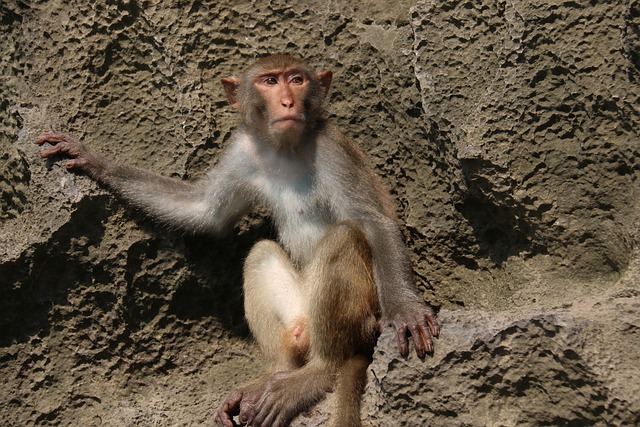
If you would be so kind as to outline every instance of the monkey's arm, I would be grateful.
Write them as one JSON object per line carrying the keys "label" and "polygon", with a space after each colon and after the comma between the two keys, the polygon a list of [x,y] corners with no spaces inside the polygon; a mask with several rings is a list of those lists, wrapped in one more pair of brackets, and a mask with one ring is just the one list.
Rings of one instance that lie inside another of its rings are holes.
{"label": "monkey's arm", "polygon": [[107,186],[126,200],[149,215],[167,224],[194,232],[222,232],[233,224],[250,206],[249,200],[242,195],[240,182],[234,181],[232,165],[219,165],[207,178],[194,183],[177,180],[128,166],[117,164],[106,159],[68,135],[52,132],[45,132],[35,142],[39,144],[50,143],[54,146],[41,152],[41,157],[51,157],[58,153],[66,153],[70,158],[66,164],[66,168],[81,170],[97,181]]}
{"label": "monkey's arm", "polygon": [[433,350],[433,337],[439,336],[439,326],[434,312],[417,294],[408,250],[405,245],[400,231],[395,221],[395,208],[391,196],[368,166],[364,155],[358,147],[339,133],[335,128],[328,128],[330,137],[322,140],[319,145],[318,163],[320,170],[319,175],[322,179],[321,190],[330,202],[337,221],[350,221],[360,226],[367,238],[372,250],[374,275],[382,313],[382,325],[392,324],[396,327],[398,346],[401,354],[406,356],[409,351],[408,335],[412,336],[416,352],[421,357]]}
{"label": "monkey's arm", "polygon": [[433,351],[433,337],[439,336],[439,326],[434,311],[417,295],[409,254],[398,227],[394,221],[383,215],[376,213],[370,213],[359,216],[359,223],[366,235],[372,250],[373,257],[374,277],[377,286],[384,324],[392,324],[396,328],[398,348],[404,357],[409,353],[408,333],[412,336],[417,355],[421,357]]}
{"label": "monkey's arm", "polygon": [[[330,202],[337,221],[350,221],[359,225],[365,234],[372,250],[374,275],[382,313],[382,325],[392,324],[396,327],[398,346],[401,354],[407,355],[409,351],[408,335],[412,336],[416,352],[421,357],[433,350],[433,337],[439,335],[439,328],[434,311],[417,295],[409,254],[395,220],[394,203],[389,193],[369,168],[364,155],[359,148],[334,130],[331,138],[320,144],[319,165],[324,168],[319,174],[323,179],[322,190]],[[331,144],[332,139],[339,144]]]}
{"label": "monkey's arm", "polygon": [[346,189],[342,186],[333,185],[331,201],[338,221],[349,221],[358,225],[363,231],[372,250],[374,279],[377,287],[382,317],[381,325],[392,324],[396,329],[398,349],[404,357],[409,354],[409,334],[413,339],[416,353],[420,358],[433,351],[433,337],[439,336],[439,326],[434,312],[417,294],[408,250],[403,241],[401,233],[395,221],[383,212],[375,194],[368,189],[372,187],[367,180]]}

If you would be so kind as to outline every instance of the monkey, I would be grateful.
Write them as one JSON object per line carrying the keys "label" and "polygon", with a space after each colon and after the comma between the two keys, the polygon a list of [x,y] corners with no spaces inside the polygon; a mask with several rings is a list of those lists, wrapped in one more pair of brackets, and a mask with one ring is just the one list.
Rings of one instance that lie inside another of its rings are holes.
{"label": "monkey", "polygon": [[216,412],[215,421],[220,426],[250,425],[282,427],[333,392],[337,402],[329,423],[333,426],[361,426],[360,407],[368,369],[381,328],[394,325],[399,353],[406,358],[411,340],[420,359],[433,352],[433,338],[439,336],[440,328],[434,310],[418,296],[408,252],[402,238],[392,196],[369,166],[364,152],[327,118],[323,106],[334,76],[330,70],[315,71],[305,60],[280,53],[257,60],[239,77],[222,78],[221,83],[230,106],[238,112],[239,124],[215,166],[201,179],[193,182],[170,178],[108,160],[70,135],[47,130],[34,141],[44,147],[40,156],[47,159],[60,153],[67,155],[66,168],[85,174],[159,221],[190,232],[219,234],[231,228],[242,216],[259,206],[265,207],[277,227],[278,241],[265,240],[255,243],[244,262],[243,281],[245,316],[250,329],[269,364],[265,374],[230,394]]}

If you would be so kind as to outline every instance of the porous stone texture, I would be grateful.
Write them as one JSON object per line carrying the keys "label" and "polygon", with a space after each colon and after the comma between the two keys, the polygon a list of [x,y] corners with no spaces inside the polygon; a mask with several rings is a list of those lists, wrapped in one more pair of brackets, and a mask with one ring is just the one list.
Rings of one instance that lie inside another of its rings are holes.
{"label": "porous stone texture", "polygon": [[[362,413],[366,426],[628,426],[640,424],[640,249],[640,139],[640,3],[636,1],[373,1],[353,2],[315,1],[24,1],[4,0],[0,5],[0,358],[0,424],[15,426],[210,426],[219,402],[236,386],[260,374],[263,362],[242,318],[241,262],[255,240],[273,237],[273,226],[259,212],[242,221],[228,237],[188,236],[161,227],[118,200],[84,176],[67,173],[61,161],[43,161],[33,140],[44,128],[70,132],[110,158],[182,179],[196,179],[214,164],[234,128],[235,115],[227,105],[218,79],[237,73],[257,57],[281,51],[305,57],[314,67],[334,70],[334,83],[326,110],[344,131],[361,145],[398,202],[403,234],[410,248],[420,293],[439,310],[443,329],[433,357],[399,357],[390,328],[381,335],[371,367]],[[322,425],[330,409],[332,396],[293,424],[309,426]]]}

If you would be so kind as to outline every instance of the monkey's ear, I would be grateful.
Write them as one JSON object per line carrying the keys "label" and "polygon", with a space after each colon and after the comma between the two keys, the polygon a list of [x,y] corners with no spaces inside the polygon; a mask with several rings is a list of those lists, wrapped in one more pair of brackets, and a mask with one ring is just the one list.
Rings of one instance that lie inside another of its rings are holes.
{"label": "monkey's ear", "polygon": [[323,70],[318,72],[316,76],[322,89],[323,95],[323,99],[325,98],[329,91],[332,79],[332,71],[328,70]]}
{"label": "monkey's ear", "polygon": [[240,109],[240,104],[238,96],[238,90],[240,83],[240,79],[235,77],[231,77],[229,78],[222,78],[221,82],[224,88],[227,99],[231,107],[235,109]]}

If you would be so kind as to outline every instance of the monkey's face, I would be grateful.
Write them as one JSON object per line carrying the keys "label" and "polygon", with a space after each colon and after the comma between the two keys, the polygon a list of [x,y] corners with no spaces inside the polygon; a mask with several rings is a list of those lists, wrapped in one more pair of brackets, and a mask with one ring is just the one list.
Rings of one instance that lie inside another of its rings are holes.
{"label": "monkey's face", "polygon": [[278,141],[286,141],[290,143],[298,140],[307,127],[306,100],[309,91],[310,81],[309,77],[304,70],[297,68],[266,70],[259,73],[253,80],[253,87],[260,99],[260,109],[263,115],[264,125],[270,137]]}
{"label": "monkey's face", "polygon": [[257,61],[247,69],[242,79],[235,77],[221,79],[228,101],[233,108],[240,110],[240,122],[242,127],[254,136],[280,147],[293,147],[299,143],[305,132],[311,131],[315,127],[322,115],[322,103],[330,87],[332,76],[331,71],[326,70],[316,73],[302,60],[286,55],[273,55]]}

